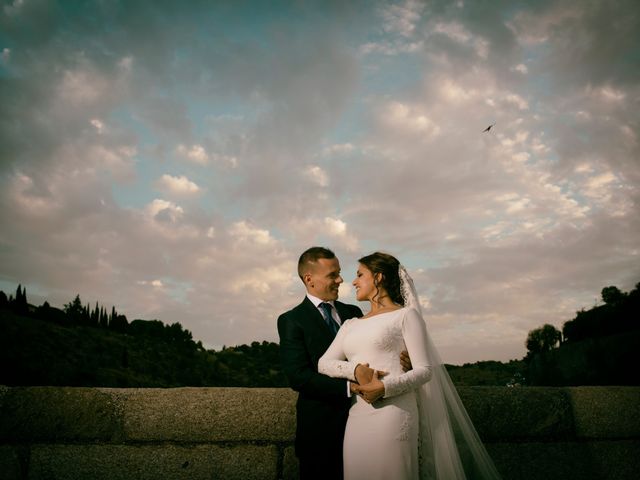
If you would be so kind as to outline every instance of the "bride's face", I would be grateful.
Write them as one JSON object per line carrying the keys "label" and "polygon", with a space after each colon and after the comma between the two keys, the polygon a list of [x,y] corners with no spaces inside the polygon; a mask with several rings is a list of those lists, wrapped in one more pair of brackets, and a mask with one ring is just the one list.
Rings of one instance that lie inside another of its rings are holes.
{"label": "bride's face", "polygon": [[360,263],[357,272],[356,277],[352,283],[356,290],[356,299],[359,301],[363,301],[370,300],[376,294],[376,288],[374,282],[374,277],[371,271],[367,267]]}

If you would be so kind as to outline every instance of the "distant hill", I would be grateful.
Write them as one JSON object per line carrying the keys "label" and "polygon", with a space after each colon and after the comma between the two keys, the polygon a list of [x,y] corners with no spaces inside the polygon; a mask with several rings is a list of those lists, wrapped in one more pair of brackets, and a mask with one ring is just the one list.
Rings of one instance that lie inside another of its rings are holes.
{"label": "distant hill", "polygon": [[480,361],[472,364],[467,362],[461,366],[446,365],[447,370],[454,384],[458,386],[519,386],[524,385],[526,381],[525,377],[526,365],[523,360],[512,360],[506,363],[495,361]]}
{"label": "distant hill", "polygon": [[[93,308],[83,305],[78,296],[61,310],[46,303],[38,307],[28,304],[24,287],[18,286],[15,297],[0,293],[0,385],[40,385],[108,387],[170,387],[193,386],[280,387],[287,387],[288,383],[280,368],[279,345],[271,342],[254,342],[250,345],[226,347],[219,351],[208,350],[177,322],[169,325],[157,320],[134,320],[130,322],[112,307],[110,313],[98,304]],[[521,362],[513,361],[506,364],[493,361],[447,367],[456,385],[504,385],[518,378],[522,366]]]}
{"label": "distant hill", "polygon": [[640,282],[629,292],[623,292],[613,285],[602,289],[601,294],[603,304],[578,311],[574,318],[565,322],[561,332],[548,324],[530,332],[527,341],[528,352],[525,361],[527,365],[527,376],[531,385],[559,386],[572,385],[640,385],[640,371],[636,368],[638,351],[640,347]]}
{"label": "distant hill", "polygon": [[257,387],[285,387],[287,382],[279,367],[279,349],[277,343],[255,342],[248,346],[226,348],[218,352],[204,349],[201,342],[194,342],[189,331],[183,329],[179,323],[168,325],[156,320],[135,320],[129,323],[124,316],[113,315],[121,321],[110,322],[103,310],[103,321],[91,322],[81,316],[71,318],[68,304],[65,311],[48,306],[36,307],[26,304],[17,306],[15,299],[0,292],[0,385],[48,385],[122,387],[236,386]]}

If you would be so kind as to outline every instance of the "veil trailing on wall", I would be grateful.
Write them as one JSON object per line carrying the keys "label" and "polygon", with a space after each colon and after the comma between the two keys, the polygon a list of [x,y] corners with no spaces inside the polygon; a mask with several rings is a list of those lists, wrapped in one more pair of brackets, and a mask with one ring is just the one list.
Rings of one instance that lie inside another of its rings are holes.
{"label": "veil trailing on wall", "polygon": [[[420,461],[420,479],[444,479],[449,480],[474,479],[497,479],[501,478],[477,433],[444,366],[427,330],[427,355],[432,367],[432,379],[419,389],[420,431],[419,449]],[[412,280],[402,264],[399,268],[402,294],[405,306],[417,310],[423,319],[420,303]]]}

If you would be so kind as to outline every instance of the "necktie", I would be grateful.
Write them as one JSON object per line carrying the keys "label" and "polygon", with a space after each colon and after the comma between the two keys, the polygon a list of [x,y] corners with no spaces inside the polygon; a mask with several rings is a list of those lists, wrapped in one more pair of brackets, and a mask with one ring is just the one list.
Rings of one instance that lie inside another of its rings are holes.
{"label": "necktie", "polygon": [[334,335],[337,334],[338,329],[338,325],[335,321],[332,316],[332,308],[331,304],[323,302],[319,304],[320,309],[321,308],[325,321]]}

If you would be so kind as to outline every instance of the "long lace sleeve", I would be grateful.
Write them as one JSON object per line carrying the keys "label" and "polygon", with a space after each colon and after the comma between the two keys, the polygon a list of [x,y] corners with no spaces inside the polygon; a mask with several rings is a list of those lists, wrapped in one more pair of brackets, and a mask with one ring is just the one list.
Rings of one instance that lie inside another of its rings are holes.
{"label": "long lace sleeve", "polygon": [[324,354],[319,360],[318,365],[318,372],[336,378],[342,378],[355,381],[354,371],[358,363],[347,361],[343,346],[343,340],[347,329],[347,325],[343,325],[339,330],[336,336],[331,344]]}
{"label": "long lace sleeve", "polygon": [[403,320],[402,331],[403,339],[410,357],[413,369],[400,375],[382,379],[385,389],[385,393],[384,398],[392,397],[416,388],[430,380],[432,373],[432,367],[428,359],[427,352],[427,335],[425,323],[418,312],[414,309],[409,309]]}

